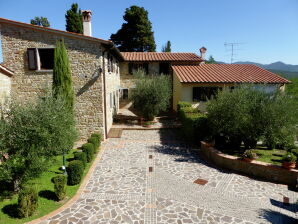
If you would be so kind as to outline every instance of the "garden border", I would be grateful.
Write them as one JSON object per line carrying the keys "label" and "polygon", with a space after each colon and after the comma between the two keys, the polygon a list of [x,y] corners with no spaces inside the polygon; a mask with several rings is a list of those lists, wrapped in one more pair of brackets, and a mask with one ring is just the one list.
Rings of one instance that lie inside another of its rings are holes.
{"label": "garden border", "polygon": [[247,162],[242,160],[238,157],[233,156],[225,154],[214,148],[209,146],[205,141],[201,141],[201,147],[199,152],[205,159],[220,167],[229,169],[230,170],[246,174],[246,175],[261,178],[266,180],[289,185],[292,186],[296,186],[297,182],[298,174],[298,169],[288,170],[280,166],[258,161]]}
{"label": "garden border", "polygon": [[69,207],[78,200],[86,186],[97,164],[101,159],[106,147],[104,146],[102,146],[102,143],[108,141],[108,139],[105,139],[107,140],[101,142],[101,144],[99,151],[96,158],[92,161],[92,164],[80,185],[80,186],[75,195],[68,201],[63,205],[57,209],[51,212],[50,213],[38,218],[25,223],[26,224],[36,224],[48,219],[56,215],[64,210]]}

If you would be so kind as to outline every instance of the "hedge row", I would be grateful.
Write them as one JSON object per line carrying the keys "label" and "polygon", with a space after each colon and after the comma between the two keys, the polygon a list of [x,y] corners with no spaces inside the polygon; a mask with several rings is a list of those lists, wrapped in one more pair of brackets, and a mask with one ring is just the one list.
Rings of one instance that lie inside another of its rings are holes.
{"label": "hedge row", "polygon": [[206,140],[210,135],[209,127],[208,122],[207,115],[202,113],[197,109],[192,107],[191,103],[185,102],[179,102],[178,105],[178,115],[181,121],[182,125],[182,126],[181,130],[183,135],[188,141],[197,142],[202,140]]}

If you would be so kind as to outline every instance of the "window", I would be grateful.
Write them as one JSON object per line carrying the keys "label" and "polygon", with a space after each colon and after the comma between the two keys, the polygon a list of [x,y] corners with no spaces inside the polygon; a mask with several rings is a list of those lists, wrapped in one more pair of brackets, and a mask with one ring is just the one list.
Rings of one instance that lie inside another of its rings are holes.
{"label": "window", "polygon": [[108,54],[107,58],[108,60],[108,66],[107,64],[108,68],[108,72],[114,72],[113,61],[113,59],[112,55]]}
{"label": "window", "polygon": [[27,49],[28,62],[28,66],[29,70],[52,70],[54,66],[54,48],[31,48]]}
{"label": "window", "polygon": [[128,89],[122,89],[121,92],[121,96],[120,94],[121,99],[126,100],[128,99]]}
{"label": "window", "polygon": [[159,74],[169,74],[169,63],[160,63],[159,66]]}
{"label": "window", "polygon": [[216,96],[217,92],[223,88],[217,87],[193,87],[193,102],[204,101],[208,101],[206,100],[211,99]]}
{"label": "window", "polygon": [[148,63],[129,63],[129,74],[131,74],[132,75],[134,71],[141,70],[143,70],[147,75],[148,73]]}

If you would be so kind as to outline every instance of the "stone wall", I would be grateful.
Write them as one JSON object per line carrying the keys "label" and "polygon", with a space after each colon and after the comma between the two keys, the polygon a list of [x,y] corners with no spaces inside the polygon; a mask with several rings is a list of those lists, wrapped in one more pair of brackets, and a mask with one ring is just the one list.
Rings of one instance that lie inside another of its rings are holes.
{"label": "stone wall", "polygon": [[80,133],[82,139],[87,138],[92,132],[99,131],[103,132],[104,126],[103,99],[103,75],[99,72],[103,65],[102,52],[104,49],[100,42],[84,40],[79,38],[75,38],[63,36],[49,32],[42,31],[5,24],[0,24],[0,28],[2,37],[2,46],[4,65],[15,73],[11,80],[12,81],[11,92],[12,98],[24,102],[34,98],[43,92],[46,86],[51,87],[52,79],[52,71],[32,71],[28,69],[27,52],[27,48],[54,48],[56,41],[63,38],[66,46],[70,62],[74,88],[76,96],[75,106],[75,110],[77,121],[77,127]]}
{"label": "stone wall", "polygon": [[212,147],[208,147],[205,142],[201,142],[201,147],[200,152],[202,156],[217,166],[238,172],[243,173],[247,175],[255,177],[259,177],[266,180],[290,185],[294,187],[297,183],[298,174],[298,170],[287,170],[279,166],[271,164],[258,161],[247,162],[242,160],[237,157],[224,154],[217,150]]}
{"label": "stone wall", "polygon": [[10,98],[11,90],[11,77],[8,76],[0,71],[0,113],[2,109],[5,109],[5,104],[6,106]]}

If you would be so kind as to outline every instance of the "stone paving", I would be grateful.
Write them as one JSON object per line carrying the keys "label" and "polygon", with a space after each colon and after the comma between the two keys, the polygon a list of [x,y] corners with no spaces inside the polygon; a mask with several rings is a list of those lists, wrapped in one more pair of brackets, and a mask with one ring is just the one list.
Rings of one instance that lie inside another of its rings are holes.
{"label": "stone paving", "polygon": [[[287,186],[256,180],[212,167],[199,158],[197,149],[189,146],[178,138],[174,130],[161,130],[135,131],[131,130],[123,132],[121,139],[109,139],[104,145],[105,150],[80,198],[70,207],[51,218],[42,222],[44,224],[65,223],[103,223],[152,224],[173,223],[177,224],[188,223],[206,224],[210,223],[265,223],[288,224],[297,222],[297,207],[295,203],[298,198],[297,192],[289,190]],[[283,196],[289,197],[291,205],[287,207],[281,203]],[[209,181],[204,185],[192,183],[199,178]]]}

